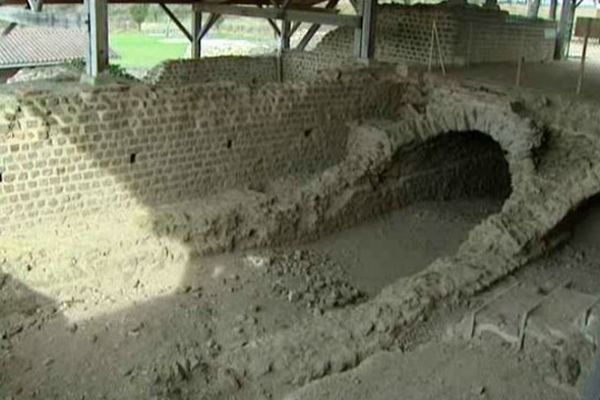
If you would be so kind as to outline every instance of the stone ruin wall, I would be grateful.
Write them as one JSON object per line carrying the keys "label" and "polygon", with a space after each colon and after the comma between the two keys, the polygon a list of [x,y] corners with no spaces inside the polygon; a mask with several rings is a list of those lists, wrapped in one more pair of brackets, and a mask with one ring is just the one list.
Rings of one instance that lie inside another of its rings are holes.
{"label": "stone ruin wall", "polygon": [[[526,61],[535,62],[552,60],[555,44],[554,35],[555,23],[550,21],[532,20],[511,16],[504,12],[473,6],[466,7],[442,5],[409,6],[385,5],[379,7],[377,15],[375,57],[377,61],[407,64],[427,65],[429,59],[432,23],[436,20],[444,62],[453,65],[472,63],[515,61],[522,55]],[[178,60],[168,61],[151,70],[145,80],[150,83],[175,85],[204,82],[229,81],[250,85],[257,85],[278,81],[277,57],[268,55],[259,57],[229,56],[204,58],[199,60]],[[291,51],[284,55],[282,62],[282,77],[285,82],[297,82],[318,79],[320,72],[336,67],[353,64],[354,29],[350,28],[339,28],[327,34],[313,51]],[[437,68],[437,53],[434,53],[434,62]]]}
{"label": "stone ruin wall", "polygon": [[357,119],[393,115],[398,107],[402,91],[399,83],[362,75],[358,72],[339,79],[300,84],[269,84],[258,88],[227,83],[178,86],[118,85],[86,89],[76,86],[52,92],[17,88],[0,96],[0,230],[31,224],[52,218],[125,207],[140,203],[151,206],[186,200],[211,194],[226,188],[261,184],[265,181],[291,174],[305,174],[318,171],[339,161],[344,155],[348,122]]}
{"label": "stone ruin wall", "polygon": [[518,60],[521,55],[527,62],[537,62],[552,61],[555,47],[555,32],[556,26],[553,21],[539,20],[531,20],[520,17],[510,16],[504,13],[492,12],[481,12],[476,9],[467,9],[462,16],[456,48],[456,55],[462,55],[464,62],[475,63],[513,61]]}
{"label": "stone ruin wall", "polygon": [[[153,84],[180,85],[192,83],[227,81],[248,85],[258,85],[279,81],[278,70],[278,59],[274,56],[261,56],[257,57],[239,56],[221,56],[204,58],[197,60],[171,60],[160,64],[150,71],[145,78],[146,82]],[[318,79],[321,72],[342,64],[353,64],[352,58],[338,53],[321,53],[292,50],[284,54],[282,61],[282,77],[284,82],[300,82]]]}
{"label": "stone ruin wall", "polygon": [[[527,61],[548,61],[552,59],[555,44],[553,34],[555,25],[552,21],[532,20],[510,16],[505,12],[486,9],[474,6],[463,7],[442,4],[410,6],[384,5],[378,8],[375,41],[375,58],[380,61],[427,65],[429,58],[432,27],[435,19],[444,61],[448,64],[463,65],[470,62],[475,63],[511,61],[517,60],[521,51]],[[349,28],[339,28],[327,34],[315,49],[320,53],[332,53],[353,54],[354,31]],[[434,52],[434,63],[438,54]]]}
{"label": "stone ruin wall", "polygon": [[328,53],[322,53],[311,51],[306,51],[292,50],[285,54],[283,58],[283,77],[284,81],[295,82],[307,81],[317,79],[325,72],[337,67],[344,66],[357,66],[356,62],[353,58],[346,55],[334,52]]}
{"label": "stone ruin wall", "polygon": [[257,85],[277,81],[277,62],[274,56],[249,57],[245,56],[222,56],[218,57],[209,57],[198,60],[193,59],[171,60],[160,64],[148,72],[145,81],[154,84],[184,85],[191,83],[199,83],[223,81],[231,81],[246,84],[253,84]]}

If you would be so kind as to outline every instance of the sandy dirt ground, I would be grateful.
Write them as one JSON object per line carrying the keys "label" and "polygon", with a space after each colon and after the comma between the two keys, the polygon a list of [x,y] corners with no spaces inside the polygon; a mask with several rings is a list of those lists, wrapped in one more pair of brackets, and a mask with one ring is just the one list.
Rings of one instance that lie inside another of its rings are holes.
{"label": "sandy dirt ground", "polygon": [[[419,327],[400,345],[366,359],[355,369],[315,381],[299,389],[290,388],[277,397],[266,388],[244,391],[237,376],[212,364],[215,356],[228,349],[249,345],[260,336],[294,326],[298,322],[340,307],[351,307],[373,296],[391,280],[415,273],[436,258],[454,253],[474,225],[500,208],[501,202],[492,198],[418,203],[367,223],[323,237],[317,241],[296,246],[179,260],[189,269],[179,280],[167,280],[136,288],[136,278],[117,279],[119,264],[106,263],[75,283],[56,282],[55,296],[43,296],[30,289],[39,282],[34,278],[5,276],[3,283],[3,301],[11,306],[2,313],[3,339],[0,343],[0,392],[4,398],[108,399],[127,398],[195,398],[187,385],[201,369],[205,385],[240,386],[238,398],[335,399],[576,399],[578,387],[560,383],[561,357],[542,345],[532,344],[521,354],[497,337],[488,336],[467,340],[456,334],[456,328],[479,299],[437,313]],[[553,255],[538,260],[517,275],[520,280],[540,284],[550,279],[573,278],[579,290],[595,294],[600,283],[599,249],[600,207],[597,203],[581,212],[565,230],[573,233],[570,241]],[[103,285],[96,286],[109,292],[104,296],[75,296],[82,288],[95,286],[103,273],[110,277],[114,291]],[[119,296],[117,289],[123,292],[147,290],[146,297]],[[583,373],[577,373],[577,385],[581,385]],[[36,262],[29,272],[42,267]]]}
{"label": "sandy dirt ground", "polygon": [[[442,312],[433,324],[418,330],[424,337],[416,336],[414,349],[380,353],[368,359],[355,369],[317,381],[289,394],[286,399],[302,400],[313,399],[470,399],[578,399],[591,365],[591,346],[574,355],[565,353],[533,341],[520,353],[514,347],[493,334],[468,340],[457,334],[461,319],[468,318],[469,312],[488,294],[484,293],[471,301],[472,305]],[[595,198],[562,227],[571,238],[555,252],[536,261],[510,279],[543,287],[550,282],[572,282],[571,288],[579,292],[597,296],[600,291],[600,202]]]}
{"label": "sandy dirt ground", "polygon": [[[366,224],[338,232],[311,243],[290,247],[188,259],[168,246],[164,247],[164,257],[150,257],[163,242],[147,237],[134,252],[115,251],[112,257],[107,248],[116,239],[106,223],[91,223],[89,234],[68,238],[60,233],[63,242],[60,246],[46,242],[29,243],[27,255],[20,249],[5,248],[4,257],[20,261],[11,271],[6,265],[1,299],[6,306],[0,319],[3,338],[0,349],[0,393],[6,398],[146,398],[150,396],[186,396],[183,383],[196,368],[207,369],[206,379],[237,382],[227,371],[214,370],[210,360],[225,349],[248,345],[263,334],[291,327],[297,322],[331,310],[360,303],[376,293],[391,280],[411,274],[425,267],[435,258],[454,253],[471,228],[487,215],[498,210],[501,202],[491,199],[420,203],[405,208]],[[176,382],[169,393],[153,390],[153,384],[162,389],[168,380]],[[124,236],[141,233],[131,228],[118,230]]]}
{"label": "sandy dirt ground", "polygon": [[[574,40],[571,44],[570,56],[568,60],[555,62],[541,63],[529,63],[525,61],[522,68],[520,86],[541,94],[564,95],[575,98],[579,97],[589,101],[600,101],[598,94],[600,87],[600,45],[596,40],[589,43],[587,53],[581,94],[577,96],[576,91],[581,65],[581,58],[583,43],[579,40]],[[512,87],[516,87],[517,63],[474,64],[463,68],[450,68],[449,75],[462,79],[466,79],[489,84]]]}
{"label": "sandy dirt ground", "polygon": [[309,385],[286,397],[290,400],[327,399],[356,399],[387,400],[391,399],[422,400],[447,399],[473,400],[478,399],[503,399],[528,400],[533,399],[568,400],[577,398],[547,384],[541,378],[538,365],[526,356],[517,355],[502,343],[487,341],[483,343],[469,343],[462,341],[445,341],[440,343],[430,343],[410,352],[387,352],[378,354],[368,359],[356,369],[344,374],[330,377]]}

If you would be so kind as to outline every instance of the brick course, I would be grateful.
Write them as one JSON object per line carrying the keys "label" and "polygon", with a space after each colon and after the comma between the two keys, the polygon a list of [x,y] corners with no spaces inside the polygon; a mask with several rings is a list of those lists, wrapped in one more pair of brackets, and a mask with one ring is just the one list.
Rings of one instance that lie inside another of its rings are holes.
{"label": "brick course", "polygon": [[[522,54],[527,61],[546,61],[552,59],[555,42],[551,35],[555,27],[555,23],[550,21],[533,20],[512,16],[505,12],[473,6],[462,7],[441,4],[408,6],[394,5],[383,5],[378,8],[375,41],[375,58],[380,61],[416,64],[427,64],[429,59],[432,25],[436,21],[444,61],[449,64],[461,65],[467,63],[514,61]],[[317,46],[315,51],[321,53],[352,55],[355,32],[350,28],[339,28],[326,35]]]}
{"label": "brick course", "polygon": [[348,122],[357,119],[392,115],[398,107],[401,84],[374,78],[356,71],[340,79],[291,84],[271,84],[255,87],[226,83],[177,86],[119,85],[84,89],[77,85],[56,90],[17,91],[0,95],[0,229],[40,221],[47,217],[84,213],[111,208],[126,207],[138,202],[151,206],[208,195],[225,188],[264,182],[280,176],[316,172],[338,161],[344,153]]}
{"label": "brick course", "polygon": [[277,65],[275,56],[248,57],[244,56],[220,56],[203,58],[199,60],[192,59],[176,60],[170,60],[160,64],[150,71],[145,79],[149,83],[154,83],[178,85],[193,83],[198,83],[224,81],[228,81],[256,85],[277,81]]}

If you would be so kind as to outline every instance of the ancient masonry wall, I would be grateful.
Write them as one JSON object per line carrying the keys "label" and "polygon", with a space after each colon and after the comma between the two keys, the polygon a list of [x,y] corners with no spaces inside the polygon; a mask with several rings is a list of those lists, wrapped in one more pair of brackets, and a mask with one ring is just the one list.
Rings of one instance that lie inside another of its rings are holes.
{"label": "ancient masonry wall", "polygon": [[[162,63],[149,72],[145,79],[147,83],[158,84],[177,85],[200,82],[210,82],[227,81],[250,85],[260,85],[270,82],[278,82],[278,62],[275,56],[248,57],[243,56],[223,56],[203,58],[198,60],[173,60]],[[282,64],[282,77],[285,82],[300,82],[319,78],[319,73],[340,65],[353,64],[352,57],[337,52],[327,53],[320,53],[300,51],[291,51],[283,55]]]}
{"label": "ancient masonry wall", "polygon": [[35,223],[45,219],[125,207],[139,203],[151,206],[212,194],[224,188],[260,184],[266,180],[290,174],[303,174],[317,171],[339,161],[344,154],[348,122],[357,119],[394,115],[401,97],[402,86],[394,81],[381,80],[357,73],[339,79],[300,84],[271,84],[260,87],[251,87],[229,83],[170,86],[111,86],[84,90],[80,87],[63,88],[61,92],[35,91],[4,93],[0,96],[0,230]]}
{"label": "ancient masonry wall", "polygon": [[[554,33],[555,25],[552,21],[531,20],[510,16],[505,12],[473,6],[464,7],[442,4],[413,6],[383,5],[378,8],[375,41],[375,58],[381,61],[417,64],[427,64],[429,59],[432,27],[434,20],[439,33],[440,45],[443,58],[446,63],[460,65],[470,63],[512,61],[523,55],[527,61],[544,61],[552,59],[554,44]],[[331,53],[352,54],[354,35],[353,29],[339,28],[326,35],[316,48],[318,53]],[[434,52],[434,62],[438,54]]]}
{"label": "ancient masonry wall", "polygon": [[[444,4],[410,6],[384,5],[379,7],[377,14],[375,57],[378,61],[426,65],[429,61],[432,25],[435,20],[440,42],[440,48],[444,62],[448,64],[459,65],[474,63],[514,61],[521,57],[530,62],[549,61],[553,58],[555,25],[552,21],[532,20],[510,16],[505,12],[473,6],[450,6]],[[195,60],[178,60],[165,62],[151,71],[145,80],[151,83],[176,85],[200,82],[230,81],[250,85],[255,85],[278,81],[278,62],[275,56],[250,57],[234,56],[225,56]],[[282,65],[282,77],[285,82],[297,82],[318,79],[320,72],[336,67],[353,64],[354,29],[349,28],[339,28],[328,33],[317,46],[315,50],[307,52],[291,51],[284,55]],[[438,55],[434,52],[434,63],[438,64]]]}
{"label": "ancient masonry wall", "polygon": [[512,61],[522,57],[529,62],[549,61],[553,59],[555,44],[555,23],[551,21],[539,20],[531,20],[519,17],[509,16],[503,13],[493,12],[481,12],[477,9],[468,9],[463,13],[455,49],[456,60],[459,64],[463,61],[474,63]]}
{"label": "ancient masonry wall", "polygon": [[160,64],[149,72],[145,79],[149,83],[179,85],[183,84],[227,81],[258,85],[270,82],[274,82],[278,79],[276,58],[272,56],[252,57],[238,56],[205,57],[199,60],[171,60]]}
{"label": "ancient masonry wall", "polygon": [[287,82],[298,82],[318,79],[320,74],[339,66],[347,66],[354,65],[355,61],[353,58],[345,54],[336,52],[325,52],[299,51],[295,50],[284,54],[283,61],[283,79]]}

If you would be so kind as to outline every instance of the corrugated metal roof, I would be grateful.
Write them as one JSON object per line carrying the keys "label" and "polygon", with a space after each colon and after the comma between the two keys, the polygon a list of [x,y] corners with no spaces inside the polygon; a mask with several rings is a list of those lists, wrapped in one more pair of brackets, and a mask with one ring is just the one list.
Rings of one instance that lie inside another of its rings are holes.
{"label": "corrugated metal roof", "polygon": [[0,67],[15,67],[53,64],[84,57],[86,52],[87,42],[87,32],[80,30],[43,27],[17,27],[5,36],[0,36]]}

